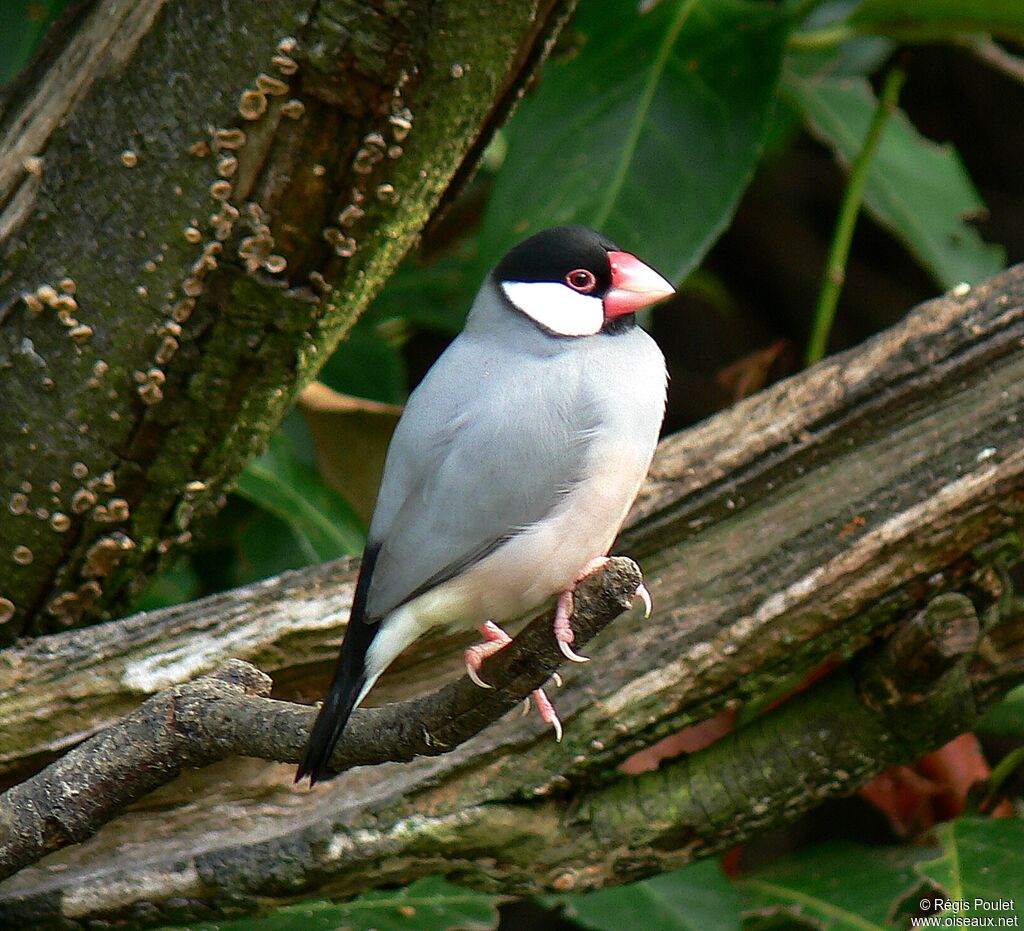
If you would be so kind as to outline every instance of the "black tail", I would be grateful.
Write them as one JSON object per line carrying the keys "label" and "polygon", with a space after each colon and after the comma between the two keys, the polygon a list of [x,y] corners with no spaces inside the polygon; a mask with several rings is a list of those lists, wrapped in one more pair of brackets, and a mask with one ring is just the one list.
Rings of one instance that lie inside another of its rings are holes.
{"label": "black tail", "polygon": [[363,676],[349,678],[345,674],[343,663],[339,661],[329,692],[315,720],[309,740],[295,777],[296,783],[308,775],[311,786],[332,773],[328,762],[345,728],[365,681]]}
{"label": "black tail", "polygon": [[308,775],[311,785],[333,774],[329,764],[330,758],[344,730],[366,681],[365,659],[367,651],[379,629],[380,624],[366,619],[366,605],[370,580],[380,545],[368,545],[362,560],[351,612],[331,686],[312,728],[310,738],[296,773],[296,783]]}

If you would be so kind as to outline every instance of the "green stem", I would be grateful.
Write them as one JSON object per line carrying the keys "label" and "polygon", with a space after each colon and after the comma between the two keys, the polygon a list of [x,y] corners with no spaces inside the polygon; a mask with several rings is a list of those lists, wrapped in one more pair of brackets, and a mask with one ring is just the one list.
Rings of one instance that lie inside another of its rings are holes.
{"label": "green stem", "polygon": [[990,801],[999,791],[1004,782],[1020,767],[1024,764],[1024,748],[1017,748],[1009,753],[992,769],[988,781],[989,790],[986,802]]}
{"label": "green stem", "polygon": [[900,90],[905,79],[905,71],[894,67],[887,76],[876,108],[862,146],[854,163],[838,216],[815,312],[812,331],[805,357],[806,365],[811,366],[825,355],[845,274],[846,264],[870,166],[889,117],[896,107]]}
{"label": "green stem", "polygon": [[1015,40],[1020,38],[1020,30],[998,24],[979,15],[974,17],[966,16],[914,23],[907,23],[889,19],[874,20],[866,22],[844,22],[824,27],[799,30],[792,33],[787,41],[788,49],[800,51],[813,51],[830,50],[845,42],[858,37],[873,36],[887,39],[899,45],[943,43],[968,44],[975,41],[978,35],[993,32]]}

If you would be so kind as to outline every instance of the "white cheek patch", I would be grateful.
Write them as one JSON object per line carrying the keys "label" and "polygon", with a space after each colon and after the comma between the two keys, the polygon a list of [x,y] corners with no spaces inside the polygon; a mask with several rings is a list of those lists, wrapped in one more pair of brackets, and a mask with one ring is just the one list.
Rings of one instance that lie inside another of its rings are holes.
{"label": "white cheek patch", "polygon": [[561,282],[502,282],[501,286],[509,300],[520,310],[546,329],[561,336],[584,336],[597,334],[604,324],[604,311],[602,298],[577,292]]}

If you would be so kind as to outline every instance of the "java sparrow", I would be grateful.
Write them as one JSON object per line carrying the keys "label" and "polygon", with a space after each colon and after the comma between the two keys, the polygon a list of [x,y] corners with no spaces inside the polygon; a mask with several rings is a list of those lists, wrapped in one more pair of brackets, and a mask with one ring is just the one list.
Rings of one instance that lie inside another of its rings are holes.
{"label": "java sparrow", "polygon": [[[651,462],[664,413],[667,378],[665,361],[655,342],[636,323],[635,312],[675,292],[662,276],[600,234],[580,225],[542,231],[513,248],[485,278],[459,336],[451,343],[412,394],[391,440],[346,631],[330,690],[318,714],[295,781],[309,775],[312,783],[330,774],[329,760],[352,712],[400,651],[434,626],[479,627],[487,642],[466,651],[467,668],[475,681],[481,660],[511,639],[493,622],[515,618],[559,594],[554,634],[567,658],[586,661],[572,652],[571,593],[575,582],[599,566],[617,535]],[[534,694],[544,718],[561,734],[557,716],[541,690]]]}

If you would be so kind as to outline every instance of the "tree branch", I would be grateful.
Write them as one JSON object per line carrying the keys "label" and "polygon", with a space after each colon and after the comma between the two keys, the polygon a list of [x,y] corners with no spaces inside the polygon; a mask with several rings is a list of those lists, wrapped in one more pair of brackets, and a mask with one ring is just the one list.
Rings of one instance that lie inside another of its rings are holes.
{"label": "tree branch", "polygon": [[[559,781],[531,798],[479,804],[453,812],[436,812],[308,837],[291,854],[305,873],[321,871],[333,876],[334,895],[386,881],[405,881],[437,870],[440,860],[463,881],[494,891],[580,891],[637,879],[733,847],[761,829],[791,820],[828,797],[849,792],[892,763],[905,761],[969,728],[999,688],[1024,673],[1024,616],[1018,603],[990,608],[983,632],[970,599],[956,593],[939,596],[897,628],[895,636],[782,706],[696,755],[669,762],[653,773],[576,786]],[[270,682],[246,664],[234,661],[218,674],[161,693],[116,727],[90,741],[22,787],[0,798],[0,861],[9,871],[45,843],[61,847],[88,817],[92,829],[114,808],[84,809],[75,796],[115,792],[120,807],[142,787],[153,787],[179,765],[203,765],[229,753],[268,753],[291,762],[298,758],[312,711],[258,697]],[[411,751],[403,737],[389,740],[398,753],[378,744],[391,727],[444,728],[455,742],[491,712],[481,710],[470,727],[464,725],[479,690],[465,679],[426,699],[359,712],[335,763],[376,762]],[[536,658],[524,641],[534,639],[550,665],[558,662],[547,616],[534,622],[508,650],[506,663],[488,663],[488,676],[506,696],[494,706],[506,709],[544,674],[509,682],[512,669]],[[580,604],[587,615],[578,632],[585,639],[627,603],[638,575],[629,561],[619,561],[626,579],[599,577],[581,585]],[[220,888],[266,888],[281,882],[281,848],[248,850],[216,878]],[[180,921],[182,882],[209,878],[226,867],[219,857],[206,861],[201,853],[187,876],[163,873],[161,894],[174,895]],[[0,898],[0,915],[16,927],[39,921],[41,898],[34,896]],[[187,917],[202,917],[201,902],[185,903]],[[427,737],[415,752],[444,752]],[[109,914],[111,898],[93,893]],[[596,599],[611,599],[591,614]],[[381,864],[396,864],[385,879]],[[146,871],[139,887],[154,881]]]}
{"label": "tree branch", "polygon": [[[116,724],[87,741],[32,778],[0,795],[0,879],[8,876],[46,854],[84,840],[131,803],[170,780],[186,767],[202,767],[230,756],[248,756],[293,764],[299,761],[312,725],[314,708],[270,699],[271,678],[237,659],[211,675],[161,692]],[[372,709],[356,709],[331,762],[336,771],[393,761],[407,762],[418,756],[435,756],[457,747],[516,706],[534,690],[543,686],[565,659],[551,635],[553,610],[534,620],[507,648],[485,662],[480,674],[493,688],[484,691],[465,677],[428,696]],[[633,562],[618,557],[577,587],[574,616],[575,643],[582,647],[629,606],[642,578]]]}
{"label": "tree branch", "polygon": [[[875,767],[924,752],[968,724],[973,714],[1024,673],[1024,623],[1008,612],[965,657],[969,684],[944,698],[908,680],[899,694],[925,696],[890,708],[878,703],[892,669],[872,678],[848,663],[813,692],[822,703],[797,698],[720,744],[633,781],[615,769],[633,751],[725,707],[738,707],[784,691],[827,656],[857,657],[940,594],[960,590],[985,617],[1000,593],[996,563],[1019,555],[1024,510],[1024,266],[971,289],[927,303],[886,333],[736,406],[694,429],[665,440],[619,546],[641,559],[657,610],[647,622],[629,614],[590,645],[591,664],[571,669],[557,701],[567,732],[558,746],[535,720],[502,720],[444,756],[350,771],[312,792],[295,791],[292,768],[232,760],[180,778],[82,845],[64,850],[0,885],[0,921],[19,924],[116,916],[151,921],[217,914],[256,897],[265,904],[307,894],[342,895],[436,871],[484,888],[513,892],[615,881],[701,854],[833,794],[849,791]],[[351,579],[346,564],[314,568],[214,599],[0,651],[0,735],[17,734],[5,747],[9,766],[29,766],[44,746],[67,745],[74,733],[111,724],[141,691],[167,687],[242,656],[274,672],[278,694],[303,687],[335,648],[325,631],[348,602]],[[391,695],[426,693],[451,673],[438,662],[440,647],[381,682]],[[637,833],[636,846],[615,847],[615,824]],[[597,842],[575,818],[592,809]],[[29,703],[30,681],[47,703]],[[752,746],[771,769],[753,764]],[[933,719],[923,728],[916,706]]]}

